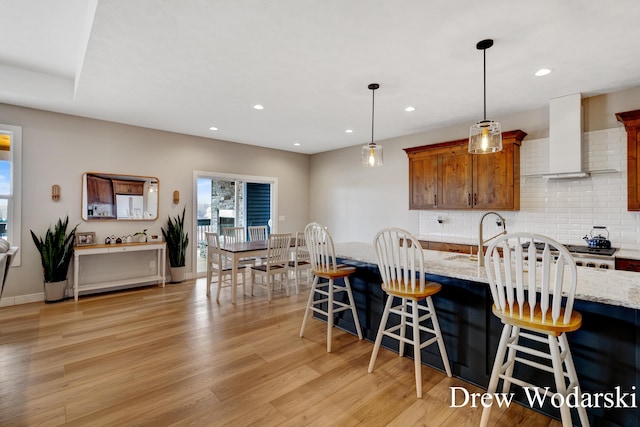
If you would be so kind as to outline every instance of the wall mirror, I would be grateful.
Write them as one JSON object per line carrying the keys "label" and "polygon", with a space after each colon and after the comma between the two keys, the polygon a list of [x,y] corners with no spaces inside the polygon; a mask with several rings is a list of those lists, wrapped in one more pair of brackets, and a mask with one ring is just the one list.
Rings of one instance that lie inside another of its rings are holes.
{"label": "wall mirror", "polygon": [[82,183],[83,192],[82,197],[82,219],[86,221],[103,220],[137,220],[141,221],[158,219],[158,200],[159,180],[155,177],[87,172],[83,174]]}

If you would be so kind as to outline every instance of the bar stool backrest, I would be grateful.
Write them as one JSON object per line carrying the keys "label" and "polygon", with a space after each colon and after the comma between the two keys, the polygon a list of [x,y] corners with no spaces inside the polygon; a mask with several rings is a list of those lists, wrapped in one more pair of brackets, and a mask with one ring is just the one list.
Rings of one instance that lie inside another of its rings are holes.
{"label": "bar stool backrest", "polygon": [[[536,314],[542,317],[535,322],[548,325],[568,324],[570,320],[577,282],[577,270],[574,259],[566,248],[558,242],[546,236],[531,233],[521,232],[499,236],[489,247],[485,256],[485,267],[495,307],[503,314],[533,322]],[[565,295],[566,301],[563,314],[562,300]],[[534,264],[531,260],[537,260]]]}
{"label": "bar stool backrest", "polygon": [[409,232],[400,228],[391,227],[381,230],[376,235],[373,241],[380,273],[383,283],[383,287],[394,291],[412,293],[423,292],[425,287],[424,253],[418,239]]}
{"label": "bar stool backrest", "polygon": [[318,223],[314,222],[307,225],[304,233],[308,251],[310,256],[310,261],[312,266],[312,270],[319,271],[337,271],[333,240],[331,235],[325,227]]}

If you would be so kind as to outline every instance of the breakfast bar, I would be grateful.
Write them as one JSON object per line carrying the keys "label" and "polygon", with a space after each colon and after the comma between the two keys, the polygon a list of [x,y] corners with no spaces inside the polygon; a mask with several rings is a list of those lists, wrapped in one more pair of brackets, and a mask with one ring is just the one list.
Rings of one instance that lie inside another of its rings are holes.
{"label": "breakfast bar", "polygon": [[[583,393],[630,393],[624,403],[631,406],[636,402],[636,385],[640,383],[640,277],[638,273],[615,270],[601,270],[579,267],[578,284],[574,308],[583,315],[582,327],[568,336]],[[429,250],[425,250],[427,279],[442,284],[442,289],[434,300],[453,375],[486,389],[501,332],[501,322],[491,313],[492,301],[485,272],[467,255]],[[386,297],[381,289],[373,245],[367,243],[351,242],[335,244],[336,254],[342,264],[356,266],[356,272],[350,279],[364,338],[374,341]],[[621,426],[640,426],[640,412],[634,407],[610,407],[600,404],[586,409],[592,425]],[[436,350],[427,348],[422,351],[422,362],[442,371],[442,362]],[[336,325],[354,334],[355,329],[349,314],[336,320]],[[558,418],[558,409],[546,404],[532,408]],[[516,388],[514,400],[528,406],[524,394]],[[397,352],[396,342],[383,340],[383,346]],[[521,375],[526,378],[528,372],[524,368]]]}

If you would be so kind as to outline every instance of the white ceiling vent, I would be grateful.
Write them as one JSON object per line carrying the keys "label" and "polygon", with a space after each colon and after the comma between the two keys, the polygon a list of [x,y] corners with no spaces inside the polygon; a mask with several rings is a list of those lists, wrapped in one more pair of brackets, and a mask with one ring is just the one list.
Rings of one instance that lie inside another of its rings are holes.
{"label": "white ceiling vent", "polygon": [[555,98],[550,100],[549,139],[549,172],[542,177],[549,179],[566,179],[587,177],[590,173],[583,171],[582,163],[582,116],[581,93]]}

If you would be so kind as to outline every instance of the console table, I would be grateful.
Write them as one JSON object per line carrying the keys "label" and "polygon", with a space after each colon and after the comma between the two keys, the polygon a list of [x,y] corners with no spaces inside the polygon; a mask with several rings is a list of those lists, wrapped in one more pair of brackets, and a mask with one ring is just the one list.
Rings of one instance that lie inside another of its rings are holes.
{"label": "console table", "polygon": [[[89,290],[104,289],[133,284],[156,281],[165,286],[166,250],[166,242],[151,242],[149,243],[102,244],[87,246],[75,246],[74,251],[74,298],[77,302],[80,287],[84,290]],[[142,251],[157,251],[156,274],[101,282],[82,285],[79,282],[79,271],[81,258],[88,255],[101,256],[110,254],[132,252],[139,252]]]}

